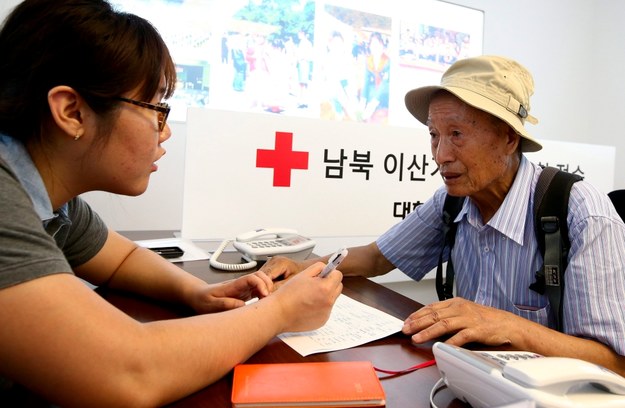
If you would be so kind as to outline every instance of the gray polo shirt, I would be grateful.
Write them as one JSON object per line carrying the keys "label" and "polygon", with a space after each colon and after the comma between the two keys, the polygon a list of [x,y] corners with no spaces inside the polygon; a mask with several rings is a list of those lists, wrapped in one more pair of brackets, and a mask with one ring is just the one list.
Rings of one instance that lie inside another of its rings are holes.
{"label": "gray polo shirt", "polygon": [[43,182],[27,151],[21,143],[0,133],[0,289],[52,274],[61,273],[73,273],[72,268],[81,265],[97,254],[104,244],[107,236],[107,228],[95,212],[79,197],[74,198],[56,211],[53,210]]}

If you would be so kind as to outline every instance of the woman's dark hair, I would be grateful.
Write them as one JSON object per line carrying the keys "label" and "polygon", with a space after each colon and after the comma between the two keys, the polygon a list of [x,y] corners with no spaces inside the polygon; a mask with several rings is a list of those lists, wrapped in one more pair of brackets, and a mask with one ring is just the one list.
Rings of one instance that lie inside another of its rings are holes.
{"label": "woman's dark hair", "polygon": [[157,31],[148,21],[135,15],[118,11],[104,0],[25,0],[9,14],[0,32],[0,132],[24,141],[40,137],[41,127],[51,116],[47,100],[48,91],[57,85],[66,85],[77,91],[97,114],[104,116],[111,114],[119,103],[115,98],[135,89],[139,89],[139,98],[149,102],[161,89],[161,79],[165,78],[165,99],[173,94],[176,80],[176,70],[166,45]]}

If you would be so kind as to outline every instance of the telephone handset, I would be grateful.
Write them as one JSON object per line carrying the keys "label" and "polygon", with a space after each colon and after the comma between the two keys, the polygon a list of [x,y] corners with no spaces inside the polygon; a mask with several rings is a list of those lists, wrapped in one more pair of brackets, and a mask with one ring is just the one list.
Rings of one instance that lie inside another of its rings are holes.
{"label": "telephone handset", "polygon": [[625,407],[625,378],[601,366],[573,358],[553,357],[545,357],[535,353],[519,351],[473,351],[439,342],[432,347],[440,374],[445,383],[457,398],[469,403],[473,408],[488,407],[500,407],[518,402],[527,401],[535,402],[537,407]]}
{"label": "telephone handset", "polygon": [[[273,256],[281,255],[296,260],[305,260],[311,253],[316,243],[312,239],[299,235],[295,230],[282,228],[264,228],[247,232],[239,235],[233,240],[225,240],[212,255],[209,261],[211,266],[218,269],[233,271],[239,271],[253,268],[257,265],[257,261],[264,261]],[[230,243],[239,251],[247,262],[240,264],[227,264],[218,261],[218,258],[224,250]]]}

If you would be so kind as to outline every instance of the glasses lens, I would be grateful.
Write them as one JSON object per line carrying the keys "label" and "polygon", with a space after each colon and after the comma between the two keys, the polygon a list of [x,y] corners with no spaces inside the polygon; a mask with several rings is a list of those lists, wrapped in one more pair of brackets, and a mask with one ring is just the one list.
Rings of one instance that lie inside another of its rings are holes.
{"label": "glasses lens", "polygon": [[117,97],[116,99],[135,105],[139,106],[156,111],[159,131],[162,132],[165,126],[168,115],[170,111],[170,106],[166,103],[161,102],[155,105],[150,103],[144,102],[122,97]]}
{"label": "glasses lens", "polygon": [[169,113],[170,107],[167,103],[158,103],[157,106],[158,106],[165,109],[165,111],[161,112],[160,110],[158,113],[158,117],[159,131],[161,131],[162,132],[165,126],[167,118]]}

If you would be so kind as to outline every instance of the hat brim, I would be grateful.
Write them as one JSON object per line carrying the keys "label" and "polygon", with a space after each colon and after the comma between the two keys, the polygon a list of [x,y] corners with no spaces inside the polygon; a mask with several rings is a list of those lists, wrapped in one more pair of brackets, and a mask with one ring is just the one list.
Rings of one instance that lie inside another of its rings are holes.
{"label": "hat brim", "polygon": [[433,95],[436,91],[445,90],[453,94],[467,104],[477,109],[484,111],[501,119],[513,128],[523,139],[521,146],[522,152],[534,152],[542,149],[542,145],[529,134],[518,117],[497,103],[477,93],[461,88],[455,87],[433,86],[427,86],[415,89],[408,92],[405,97],[405,103],[408,110],[411,114],[423,124],[427,124],[430,102]]}

